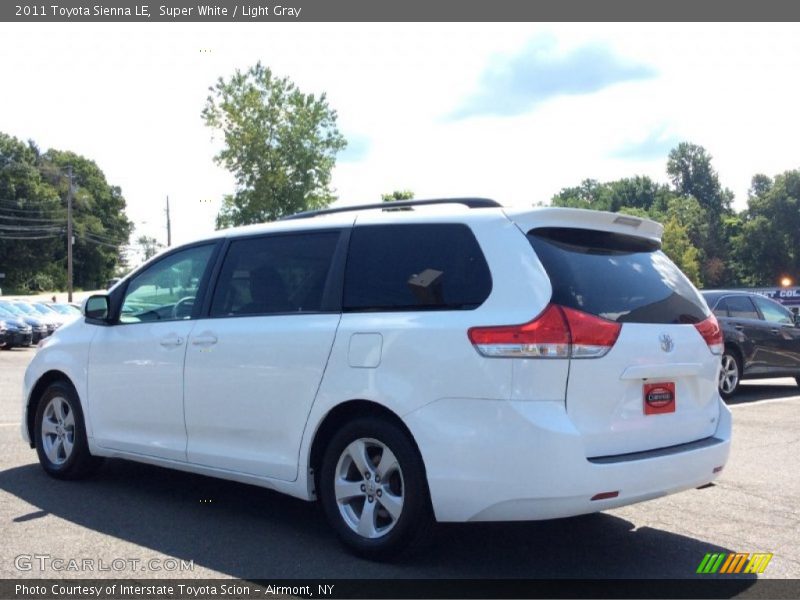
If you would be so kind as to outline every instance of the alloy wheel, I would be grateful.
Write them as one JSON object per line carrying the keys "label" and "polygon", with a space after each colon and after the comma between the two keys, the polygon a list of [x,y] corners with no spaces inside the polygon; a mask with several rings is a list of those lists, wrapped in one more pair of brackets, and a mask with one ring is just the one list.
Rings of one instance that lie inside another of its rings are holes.
{"label": "alloy wheel", "polygon": [[719,383],[720,391],[726,394],[731,394],[737,387],[739,380],[739,368],[735,357],[727,353],[722,356]]}
{"label": "alloy wheel", "polygon": [[339,458],[335,471],[334,493],[341,517],[350,529],[362,537],[372,539],[383,537],[393,529],[402,514],[404,502],[404,489],[403,474],[398,461],[393,453],[384,443],[372,438],[359,438],[346,446]]}
{"label": "alloy wheel", "polygon": [[50,399],[44,411],[41,427],[43,449],[48,459],[55,465],[62,465],[70,458],[75,444],[75,419],[74,414],[67,400],[59,395]]}

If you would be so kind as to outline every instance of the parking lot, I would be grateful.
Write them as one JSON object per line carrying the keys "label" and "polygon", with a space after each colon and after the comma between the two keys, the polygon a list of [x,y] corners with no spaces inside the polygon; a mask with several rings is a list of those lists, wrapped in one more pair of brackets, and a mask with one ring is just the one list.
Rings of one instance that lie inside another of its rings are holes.
{"label": "parking lot", "polygon": [[[800,479],[797,475],[797,457],[800,452],[800,390],[790,378],[743,384],[742,391],[730,402],[734,415],[734,441],[730,462],[713,486],[599,514],[547,522],[439,525],[432,545],[406,561],[392,564],[370,563],[344,553],[315,505],[254,487],[117,460],[108,461],[97,476],[86,482],[62,482],[48,478],[38,466],[35,452],[22,442],[19,433],[22,376],[34,349],[0,351],[0,518],[1,528],[0,577],[106,577],[377,578],[691,578],[706,552],[766,552],[775,554],[762,578],[800,578]],[[59,571],[18,560],[20,555],[96,561],[95,572]],[[177,564],[169,558],[192,562],[190,570],[165,572]],[[114,569],[97,570],[100,560],[107,567],[116,560]]]}

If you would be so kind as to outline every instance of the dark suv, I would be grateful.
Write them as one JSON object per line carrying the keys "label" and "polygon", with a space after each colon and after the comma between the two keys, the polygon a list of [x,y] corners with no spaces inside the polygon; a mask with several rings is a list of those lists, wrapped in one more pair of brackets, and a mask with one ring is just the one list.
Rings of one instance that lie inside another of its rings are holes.
{"label": "dark suv", "polygon": [[737,390],[741,380],[774,377],[794,377],[800,386],[800,318],[781,304],[755,293],[731,291],[705,291],[701,293],[718,319],[723,331],[725,343],[719,382],[720,393],[723,398],[730,398]]}

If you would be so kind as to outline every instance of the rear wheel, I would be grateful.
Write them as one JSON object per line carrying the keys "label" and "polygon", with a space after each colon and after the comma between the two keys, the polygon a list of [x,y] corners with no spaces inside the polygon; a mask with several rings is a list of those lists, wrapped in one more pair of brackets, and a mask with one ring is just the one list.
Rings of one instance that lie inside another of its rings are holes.
{"label": "rear wheel", "polygon": [[348,423],[331,440],[324,456],[319,481],[320,499],[327,518],[341,540],[353,552],[366,558],[384,560],[394,557],[410,547],[420,544],[424,536],[430,532],[433,521],[423,465],[416,448],[402,429],[389,421],[375,417],[364,417]]}
{"label": "rear wheel", "polygon": [[735,352],[728,348],[725,348],[721,361],[721,366],[719,380],[719,392],[723,399],[727,399],[733,396],[738,389],[740,383],[742,370],[740,360]]}
{"label": "rear wheel", "polygon": [[101,464],[102,459],[92,456],[89,451],[82,411],[77,397],[71,386],[61,381],[52,384],[46,389],[38,405],[35,420],[35,443],[40,463],[48,474],[59,479],[79,479],[92,473]]}

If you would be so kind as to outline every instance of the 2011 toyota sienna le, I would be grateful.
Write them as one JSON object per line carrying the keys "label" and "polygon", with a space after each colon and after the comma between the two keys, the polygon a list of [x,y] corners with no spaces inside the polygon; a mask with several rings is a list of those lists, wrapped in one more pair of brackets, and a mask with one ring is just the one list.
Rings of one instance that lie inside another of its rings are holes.
{"label": "2011 toyota sienna le", "polygon": [[728,459],[732,416],[719,397],[717,383],[723,340],[716,320],[695,288],[659,249],[662,227],[655,222],[617,214],[561,208],[511,210],[485,199],[396,202],[396,204],[328,210],[267,224],[234,229],[161,253],[120,282],[108,294],[89,298],[84,316],[44,341],[24,376],[23,437],[36,448],[43,468],[52,476],[71,480],[90,473],[102,457],[120,457],[271,488],[307,500],[318,500],[336,533],[353,552],[383,559],[414,543],[437,521],[538,520],[600,511],[700,486],[714,479]]}

